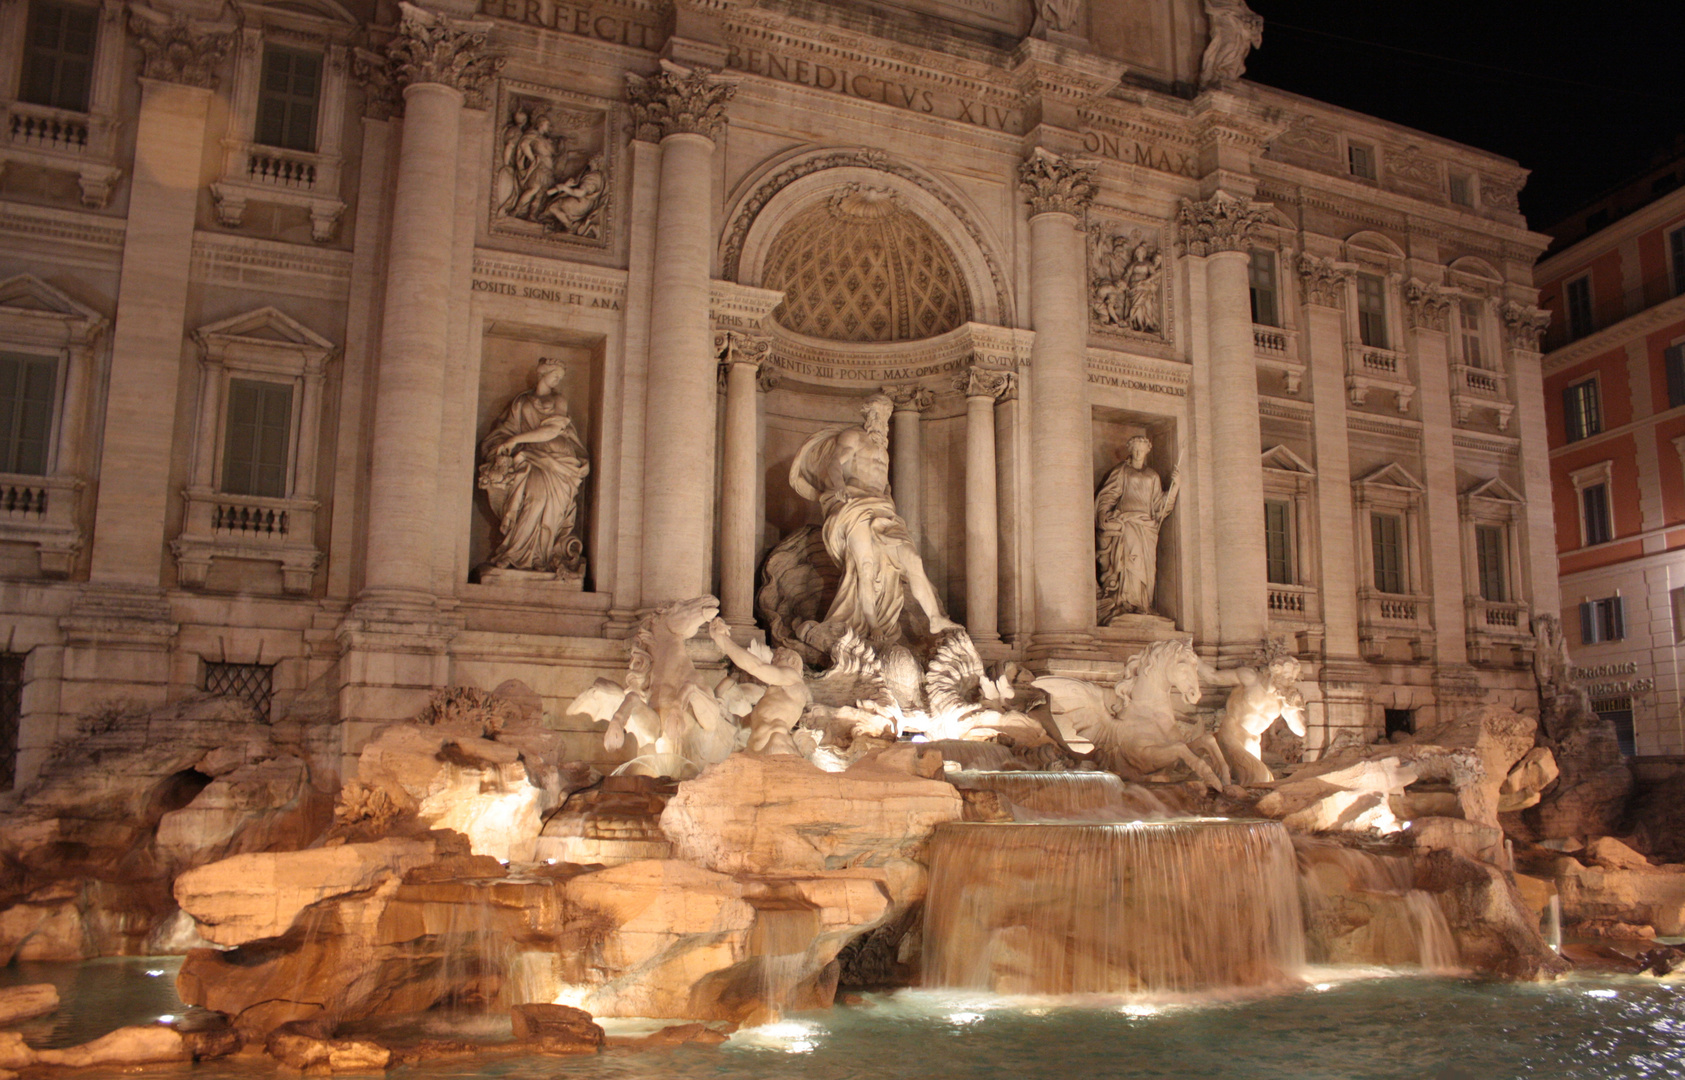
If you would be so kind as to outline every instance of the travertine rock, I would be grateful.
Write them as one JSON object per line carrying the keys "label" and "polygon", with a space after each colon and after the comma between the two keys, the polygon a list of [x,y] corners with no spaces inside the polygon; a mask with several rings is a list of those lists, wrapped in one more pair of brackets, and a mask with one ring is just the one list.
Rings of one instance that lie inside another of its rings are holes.
{"label": "travertine rock", "polygon": [[1541,979],[1565,973],[1571,967],[1542,940],[1534,914],[1523,903],[1503,871],[1488,863],[1442,850],[1417,856],[1414,886],[1434,895],[1447,920],[1463,962],[1483,972],[1524,979]]}
{"label": "travertine rock", "polygon": [[331,898],[368,890],[436,857],[436,846],[423,840],[391,838],[366,844],[352,844],[296,852],[243,854],[179,875],[173,888],[176,901],[197,920],[202,936],[218,945],[233,946],[284,934],[302,909]]}
{"label": "travertine rock", "polygon": [[0,988],[0,1026],[49,1014],[59,1008],[59,997],[56,987],[48,982]]}
{"label": "travertine rock", "polygon": [[454,830],[467,837],[474,853],[514,862],[531,861],[543,814],[555,807],[560,796],[532,782],[521,751],[514,745],[481,737],[471,724],[443,723],[434,725],[394,724],[381,730],[359,757],[358,780],[365,789],[383,791],[404,814],[412,813],[427,827]]}
{"label": "travertine rock", "polygon": [[327,821],[327,800],[311,790],[307,765],[296,756],[284,756],[242,764],[215,778],[182,809],[165,813],[159,821],[155,844],[161,854],[179,867],[190,867],[242,852],[295,849],[307,846]]}
{"label": "travertine rock", "polygon": [[1499,788],[1499,812],[1504,813],[1515,812],[1538,804],[1545,789],[1559,777],[1559,770],[1553,754],[1547,747],[1536,746],[1525,754],[1512,768]]}
{"label": "travertine rock", "polygon": [[1539,804],[1525,811],[1523,816],[1536,834],[1547,838],[1609,834],[1618,831],[1632,787],[1632,773],[1619,747],[1613,724],[1593,712],[1583,690],[1573,683],[1540,683],[1542,742],[1552,749],[1561,774],[1554,786],[1545,791]]}
{"label": "travertine rock", "polygon": [[327,1038],[311,1025],[288,1024],[269,1035],[265,1042],[265,1049],[274,1059],[288,1068],[302,1072],[383,1072],[391,1062],[391,1052],[378,1044],[366,1041]]}
{"label": "travertine rock", "polygon": [[60,1050],[36,1050],[35,1059],[37,1064],[83,1068],[95,1066],[127,1066],[191,1060],[191,1054],[181,1034],[169,1027],[161,1025],[122,1027],[88,1043]]}
{"label": "travertine rock", "polygon": [[1629,870],[1650,872],[1658,870],[1645,856],[1614,837],[1595,837],[1588,841],[1585,848],[1585,855],[1598,866],[1607,870]]}
{"label": "travertine rock", "polygon": [[916,861],[936,823],[961,819],[962,805],[958,792],[945,782],[923,779],[867,758],[840,774],[825,772],[798,758],[733,755],[693,780],[682,783],[661,817],[662,827],[679,855],[711,870],[731,874],[795,874],[860,867],[883,867],[892,895],[899,904],[922,896],[924,873]]}
{"label": "travertine rock", "polygon": [[1564,922],[1568,924],[1619,922],[1653,927],[1656,934],[1670,936],[1685,933],[1685,872],[1671,871],[1646,865],[1644,869],[1613,869],[1603,865],[1585,866],[1573,858],[1565,856],[1556,860],[1550,869],[1561,895]]}
{"label": "travertine rock", "polygon": [[1680,772],[1652,786],[1635,799],[1632,809],[1635,845],[1661,862],[1685,862],[1685,772]]}
{"label": "travertine rock", "polygon": [[83,917],[81,898],[83,890],[78,882],[60,882],[34,891],[12,906],[0,912],[0,959],[9,965],[13,960],[36,961],[78,961],[98,954]]}
{"label": "travertine rock", "polygon": [[603,1028],[594,1022],[590,1013],[569,1006],[545,1003],[517,1004],[511,1011],[513,1037],[539,1053],[596,1053],[606,1038]]}
{"label": "travertine rock", "polygon": [[36,1052],[25,1043],[22,1033],[8,1031],[0,1033],[0,1068],[11,1070],[24,1068],[34,1064],[36,1059]]}

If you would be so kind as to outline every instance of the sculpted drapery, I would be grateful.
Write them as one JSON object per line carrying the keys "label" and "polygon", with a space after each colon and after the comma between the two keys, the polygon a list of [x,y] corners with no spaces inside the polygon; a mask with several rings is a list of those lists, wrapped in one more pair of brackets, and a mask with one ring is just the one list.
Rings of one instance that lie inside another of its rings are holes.
{"label": "sculpted drapery", "polygon": [[1099,567],[1097,624],[1108,625],[1117,614],[1152,613],[1156,583],[1158,535],[1163,522],[1174,509],[1180,485],[1179,470],[1173,471],[1169,488],[1162,487],[1158,472],[1144,465],[1152,443],[1144,436],[1135,436],[1126,445],[1126,458],[1108,476],[1096,498],[1097,559]]}
{"label": "sculpted drapery", "polygon": [[501,542],[489,561],[491,567],[555,574],[566,579],[584,575],[583,543],[575,533],[581,485],[591,469],[585,450],[560,389],[565,367],[559,360],[541,360],[537,387],[513,399],[482,441],[479,486],[485,489],[499,521]]}

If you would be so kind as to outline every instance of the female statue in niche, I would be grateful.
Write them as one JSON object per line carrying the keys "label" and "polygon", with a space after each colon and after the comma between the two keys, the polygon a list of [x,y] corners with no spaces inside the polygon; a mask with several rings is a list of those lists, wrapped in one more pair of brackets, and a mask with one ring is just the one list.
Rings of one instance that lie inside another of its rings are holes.
{"label": "female statue in niche", "polygon": [[537,386],[512,400],[482,442],[478,486],[485,489],[499,519],[501,542],[487,564],[491,568],[555,575],[558,579],[578,581],[584,575],[583,543],[575,533],[581,485],[591,470],[584,445],[570,416],[561,387],[567,368],[561,360],[544,358],[537,365]]}
{"label": "female statue in niche", "polygon": [[1180,468],[1173,469],[1168,488],[1162,488],[1159,473],[1144,464],[1153,444],[1145,435],[1134,436],[1126,443],[1123,461],[1109,474],[1096,499],[1097,558],[1099,567],[1098,625],[1109,625],[1116,615],[1128,613],[1152,614],[1156,582],[1158,536],[1163,522],[1174,509],[1180,486]]}

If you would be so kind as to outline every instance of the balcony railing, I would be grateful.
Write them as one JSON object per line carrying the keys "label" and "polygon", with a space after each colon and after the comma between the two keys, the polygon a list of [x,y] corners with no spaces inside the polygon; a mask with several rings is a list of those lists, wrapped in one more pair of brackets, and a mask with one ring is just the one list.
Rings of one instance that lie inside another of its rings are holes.
{"label": "balcony railing", "polygon": [[83,489],[83,481],[73,476],[35,476],[20,474],[0,474],[0,541],[33,545],[39,557],[42,573],[51,578],[68,576],[82,545],[81,533],[76,523],[78,494]]}
{"label": "balcony railing", "polygon": [[228,494],[200,488],[190,488],[183,493],[186,509],[183,531],[171,544],[177,560],[178,579],[186,588],[204,587],[214,558],[247,559],[279,563],[286,593],[308,592],[321,557],[314,536],[319,505],[314,499],[280,498]]}
{"label": "balcony railing", "polygon": [[1647,280],[1620,295],[1618,302],[1602,301],[1593,293],[1593,310],[1585,320],[1570,321],[1560,299],[1544,305],[1552,314],[1551,322],[1542,339],[1541,348],[1547,353],[1685,293],[1685,279],[1676,283],[1670,275],[1664,274]]}
{"label": "balcony railing", "polygon": [[88,117],[83,114],[17,102],[10,106],[9,128],[10,140],[13,145],[39,150],[68,154],[79,154],[87,148],[90,135]]}
{"label": "balcony railing", "polygon": [[314,190],[317,181],[318,169],[316,155],[296,153],[267,147],[253,147],[247,155],[246,177],[254,183],[275,185],[302,191]]}
{"label": "balcony railing", "polygon": [[1370,390],[1381,390],[1393,394],[1396,407],[1400,413],[1408,412],[1416,391],[1415,384],[1410,380],[1405,353],[1350,342],[1347,347],[1346,381],[1349,399],[1353,406],[1365,406]]}

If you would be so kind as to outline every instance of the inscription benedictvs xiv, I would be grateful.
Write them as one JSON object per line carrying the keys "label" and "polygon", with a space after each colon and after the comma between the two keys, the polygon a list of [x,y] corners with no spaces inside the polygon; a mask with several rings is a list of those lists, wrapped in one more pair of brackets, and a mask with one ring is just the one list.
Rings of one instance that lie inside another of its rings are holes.
{"label": "inscription benedictvs xiv", "polygon": [[883,78],[842,64],[825,64],[731,44],[726,57],[727,68],[923,114],[966,123],[991,130],[1022,134],[1022,118],[1017,110],[960,97],[943,91]]}
{"label": "inscription benedictvs xiv", "polygon": [[480,0],[479,13],[485,16],[632,47],[654,50],[662,44],[663,36],[657,23],[636,21],[621,14],[602,12],[595,5],[564,2],[560,0]]}

